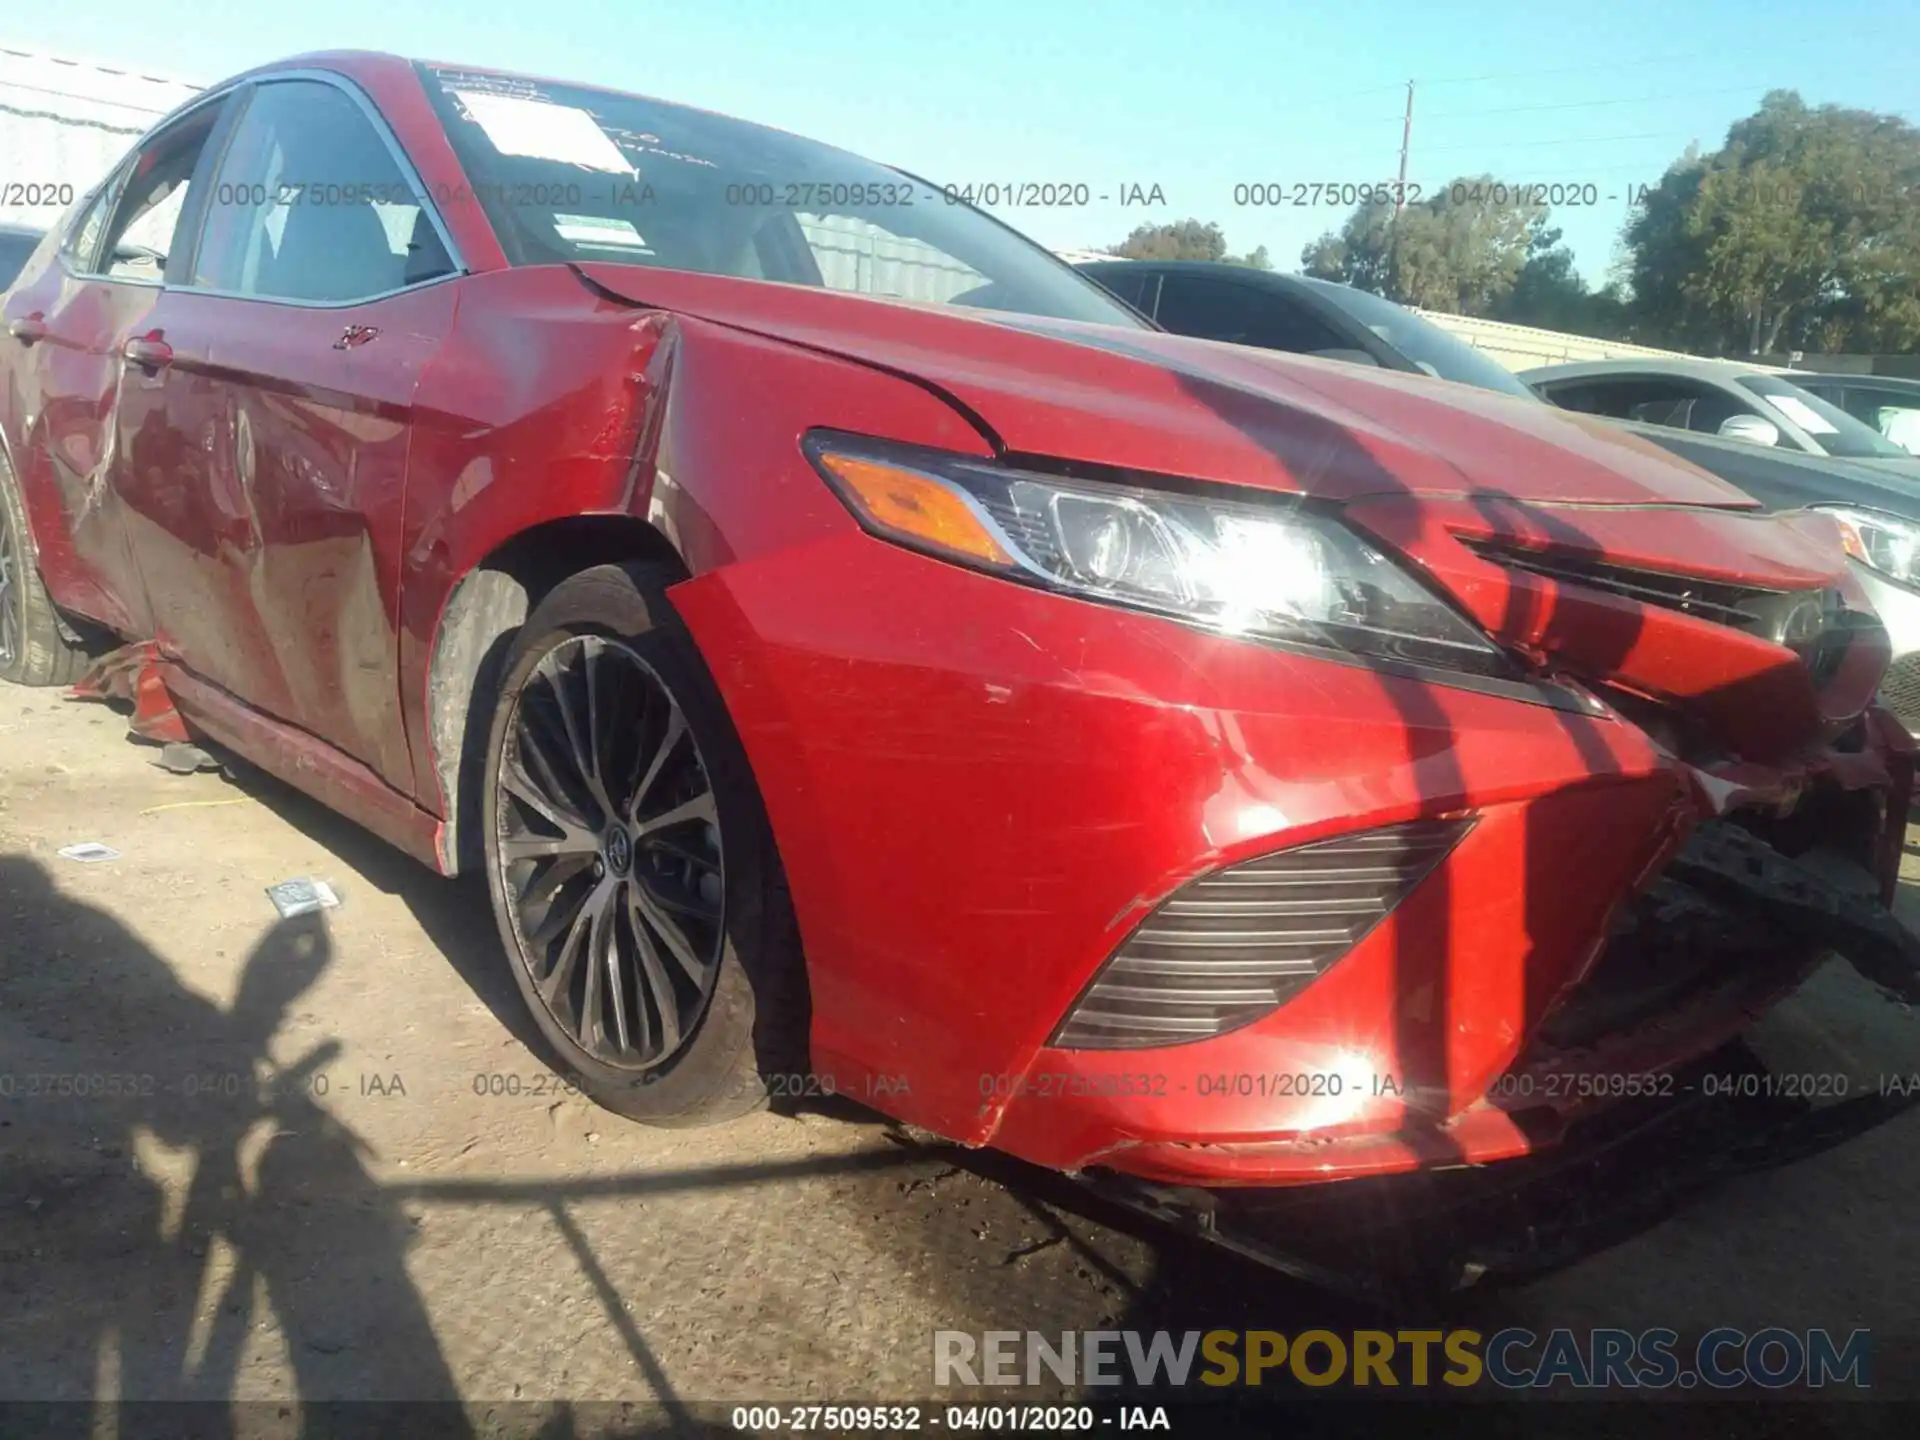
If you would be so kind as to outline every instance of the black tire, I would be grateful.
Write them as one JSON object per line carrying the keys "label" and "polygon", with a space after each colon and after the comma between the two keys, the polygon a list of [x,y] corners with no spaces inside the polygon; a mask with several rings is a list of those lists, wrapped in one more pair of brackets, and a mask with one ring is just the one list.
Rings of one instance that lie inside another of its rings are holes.
{"label": "black tire", "polygon": [[68,640],[36,569],[23,501],[14,476],[4,454],[0,452],[0,679],[24,686],[42,687],[71,685],[85,673],[91,658],[84,646]]}
{"label": "black tire", "polygon": [[483,827],[487,878],[500,933],[524,1000],[562,1065],[597,1103],[630,1118],[662,1127],[717,1123],[762,1107],[805,1069],[809,1012],[804,966],[784,877],[757,785],[713,679],[663,591],[678,577],[662,566],[598,565],[564,581],[537,605],[510,648],[487,739]]}

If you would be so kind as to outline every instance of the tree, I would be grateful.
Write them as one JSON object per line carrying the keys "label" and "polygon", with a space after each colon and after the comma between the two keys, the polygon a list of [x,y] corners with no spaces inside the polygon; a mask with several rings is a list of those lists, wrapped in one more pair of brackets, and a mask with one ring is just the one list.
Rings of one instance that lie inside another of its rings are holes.
{"label": "tree", "polygon": [[1522,202],[1509,188],[1484,175],[1456,179],[1425,200],[1407,204],[1396,217],[1390,200],[1375,199],[1359,204],[1339,230],[1326,233],[1303,250],[1302,262],[1308,275],[1339,281],[1418,307],[1451,313],[1485,315],[1510,294],[1535,247],[1535,238],[1545,222],[1546,206]]}
{"label": "tree", "polygon": [[1218,224],[1188,219],[1172,223],[1139,225],[1119,244],[1110,248],[1110,253],[1121,258],[1149,260],[1189,260],[1220,261],[1226,258],[1228,246]]}
{"label": "tree", "polygon": [[1201,260],[1271,270],[1272,266],[1266,246],[1260,246],[1242,257],[1228,254],[1224,234],[1216,223],[1188,219],[1177,223],[1155,225],[1143,224],[1135,228],[1126,239],[1105,252],[1121,258],[1151,260]]}
{"label": "tree", "polygon": [[1487,314],[1493,319],[1599,338],[1627,339],[1628,315],[1620,285],[1615,281],[1591,292],[1575,267],[1573,254],[1560,243],[1562,231],[1541,221],[1533,230],[1528,254],[1510,291],[1492,304]]}
{"label": "tree", "polygon": [[1898,116],[1833,106],[1809,108],[1795,91],[1773,91],[1753,114],[1734,123],[1720,151],[1685,156],[1642,197],[1627,231],[1636,312],[1672,342],[1720,351],[1768,352],[1817,337],[1819,344],[1865,350],[1906,350],[1920,342],[1920,132]]}

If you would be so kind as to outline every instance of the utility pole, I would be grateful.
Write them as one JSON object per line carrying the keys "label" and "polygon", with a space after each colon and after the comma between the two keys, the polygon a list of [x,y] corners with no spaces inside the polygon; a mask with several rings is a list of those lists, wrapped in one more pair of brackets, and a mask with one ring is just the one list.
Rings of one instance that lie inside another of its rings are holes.
{"label": "utility pole", "polygon": [[1403,207],[1413,115],[1415,82],[1409,79],[1406,86],[1407,90],[1403,128],[1403,138],[1400,154],[1398,178],[1398,185],[1396,190],[1395,211],[1396,219]]}
{"label": "utility pole", "polygon": [[1397,301],[1401,299],[1398,259],[1398,224],[1404,202],[1413,113],[1415,82],[1410,79],[1407,83],[1407,90],[1401,150],[1393,216],[1390,226],[1389,269],[1389,283],[1394,293],[1392,298]]}

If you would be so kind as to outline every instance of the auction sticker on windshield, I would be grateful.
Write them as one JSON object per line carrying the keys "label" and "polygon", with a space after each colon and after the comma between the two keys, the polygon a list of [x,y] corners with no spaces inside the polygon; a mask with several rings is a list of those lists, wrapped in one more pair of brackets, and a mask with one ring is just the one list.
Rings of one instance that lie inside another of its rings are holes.
{"label": "auction sticker on windshield", "polygon": [[601,129],[587,110],[510,96],[455,89],[454,94],[501,154],[553,161],[616,174],[633,174],[633,166]]}

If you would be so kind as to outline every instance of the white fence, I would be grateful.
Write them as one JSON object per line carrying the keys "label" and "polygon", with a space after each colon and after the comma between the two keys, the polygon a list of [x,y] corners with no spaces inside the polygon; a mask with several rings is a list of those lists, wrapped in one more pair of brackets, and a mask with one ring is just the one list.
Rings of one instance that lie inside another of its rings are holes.
{"label": "white fence", "polygon": [[1421,310],[1416,313],[1481,351],[1511,371],[1518,372],[1540,366],[1565,363],[1637,357],[1687,358],[1683,353],[1482,319]]}
{"label": "white fence", "polygon": [[92,187],[152,124],[201,89],[197,85],[101,64],[0,47],[0,222],[46,228]]}

